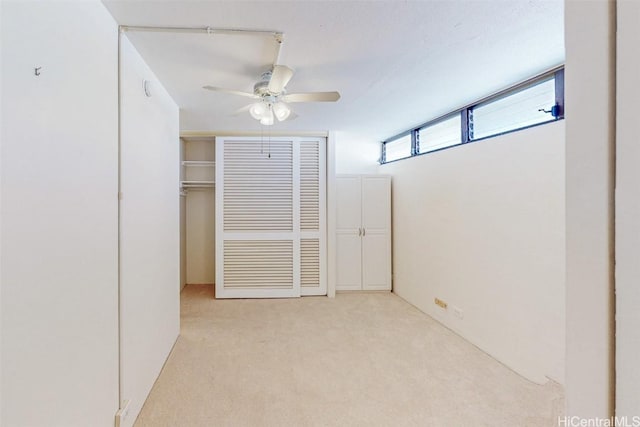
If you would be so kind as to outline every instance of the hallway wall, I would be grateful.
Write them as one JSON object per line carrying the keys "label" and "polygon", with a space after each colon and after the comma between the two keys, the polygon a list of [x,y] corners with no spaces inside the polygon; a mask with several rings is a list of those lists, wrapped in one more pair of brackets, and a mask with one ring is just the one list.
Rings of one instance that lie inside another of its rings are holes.
{"label": "hallway wall", "polygon": [[[32,1],[28,2],[4,2],[0,3],[2,14],[2,129],[0,154],[2,214],[0,220],[1,244],[0,267],[2,328],[1,333],[1,364],[2,416],[0,426],[21,426],[112,427],[118,403],[117,179],[117,24],[99,1],[69,2]],[[39,76],[35,75],[34,67],[41,67]]]}
{"label": "hallway wall", "polygon": [[[121,402],[129,400],[129,414],[122,424],[123,427],[132,425],[174,344],[179,332],[180,249],[179,228],[179,142],[178,107],[125,35],[122,39],[121,58],[122,69],[121,82],[121,184],[122,197],[120,214],[121,222],[121,289],[120,293],[121,337]],[[146,96],[143,89],[143,80],[148,80],[150,96]]]}

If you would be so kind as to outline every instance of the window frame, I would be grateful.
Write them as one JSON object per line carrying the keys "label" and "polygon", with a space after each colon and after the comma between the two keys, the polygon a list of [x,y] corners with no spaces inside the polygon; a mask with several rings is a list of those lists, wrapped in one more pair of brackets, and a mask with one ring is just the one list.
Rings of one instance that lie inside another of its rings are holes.
{"label": "window frame", "polygon": [[[415,134],[416,142],[415,151],[415,155],[421,155],[435,152],[461,145],[465,142],[462,137],[464,122],[460,113],[456,112],[443,116],[442,116],[435,120],[430,121],[427,125],[419,127],[414,130]],[[461,127],[460,142],[424,152],[420,152],[420,131],[439,124],[455,117],[460,115],[460,125]]]}
{"label": "window frame", "polygon": [[[381,149],[380,164],[386,164],[418,156],[426,155],[499,136],[565,119],[564,78],[564,65],[561,65],[531,78],[481,99],[460,109],[455,110],[428,121],[418,126],[393,136],[387,139],[381,143]],[[498,133],[485,136],[481,138],[473,138],[473,109],[479,106],[486,105],[527,89],[549,79],[554,79],[555,89],[555,104],[552,108],[549,120],[522,127],[514,128]],[[422,129],[435,125],[456,115],[461,115],[460,143],[421,153],[419,151],[419,139],[418,132]],[[386,160],[386,144],[411,134],[411,154],[406,157],[389,161]]]}
{"label": "window frame", "polygon": [[[405,131],[386,140],[382,144],[381,151],[380,164],[392,163],[397,161],[406,159],[415,156],[416,140],[416,136],[414,130],[408,130],[410,131]],[[403,138],[411,133],[411,142],[410,153],[408,156],[397,159],[386,161],[386,144],[391,143]]]}

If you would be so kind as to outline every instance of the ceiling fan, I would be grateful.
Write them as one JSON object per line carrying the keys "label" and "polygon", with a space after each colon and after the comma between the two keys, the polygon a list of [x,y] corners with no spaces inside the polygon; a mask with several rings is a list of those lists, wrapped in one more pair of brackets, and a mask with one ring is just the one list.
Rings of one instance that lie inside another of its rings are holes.
{"label": "ceiling fan", "polygon": [[228,93],[255,99],[258,101],[239,109],[236,114],[247,111],[263,125],[274,125],[274,119],[281,121],[297,117],[286,103],[315,102],[335,102],[340,99],[340,95],[337,91],[327,92],[287,93],[286,86],[293,76],[294,72],[291,68],[283,65],[274,65],[272,69],[262,74],[261,79],[255,84],[253,93],[226,89],[207,85],[202,88],[212,91]]}

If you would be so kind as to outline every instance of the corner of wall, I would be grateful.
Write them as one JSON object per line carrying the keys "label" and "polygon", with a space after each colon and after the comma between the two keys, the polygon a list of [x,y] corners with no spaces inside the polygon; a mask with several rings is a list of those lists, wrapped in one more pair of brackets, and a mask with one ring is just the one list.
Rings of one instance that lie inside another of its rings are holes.
{"label": "corner of wall", "polygon": [[636,119],[637,113],[637,100],[640,96],[640,87],[637,83],[637,78],[640,73],[640,59],[637,48],[640,41],[640,28],[637,21],[640,16],[640,2],[626,1],[617,1],[616,92],[616,145],[615,236],[616,340],[615,369],[616,373],[615,408],[617,416],[630,418],[640,415],[640,366],[637,361],[640,350],[640,341],[638,333],[640,329],[640,288],[637,281],[640,276],[640,266],[638,262],[638,248],[640,248],[640,172],[638,168],[640,161],[640,149],[638,142]]}
{"label": "corner of wall", "polygon": [[566,331],[566,391],[567,415],[585,418],[609,418],[614,412],[614,326],[613,229],[613,217],[615,137],[615,2],[602,0],[586,2],[566,0],[565,5],[566,76],[566,226],[566,281],[567,285],[566,302],[567,308]]}

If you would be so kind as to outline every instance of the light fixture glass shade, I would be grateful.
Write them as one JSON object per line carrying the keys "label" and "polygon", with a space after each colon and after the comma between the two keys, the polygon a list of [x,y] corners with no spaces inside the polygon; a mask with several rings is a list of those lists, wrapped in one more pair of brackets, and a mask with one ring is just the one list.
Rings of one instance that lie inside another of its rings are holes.
{"label": "light fixture glass shade", "polygon": [[275,116],[279,121],[283,121],[287,119],[290,115],[291,111],[288,105],[282,102],[278,102],[273,105],[273,112]]}
{"label": "light fixture glass shade", "polygon": [[267,108],[267,110],[263,116],[260,120],[261,125],[269,126],[274,124],[274,114],[270,104]]}
{"label": "light fixture glass shade", "polygon": [[254,103],[250,108],[249,111],[252,117],[257,120],[260,120],[264,118],[269,110],[267,106],[264,102],[256,102],[258,103]]}

